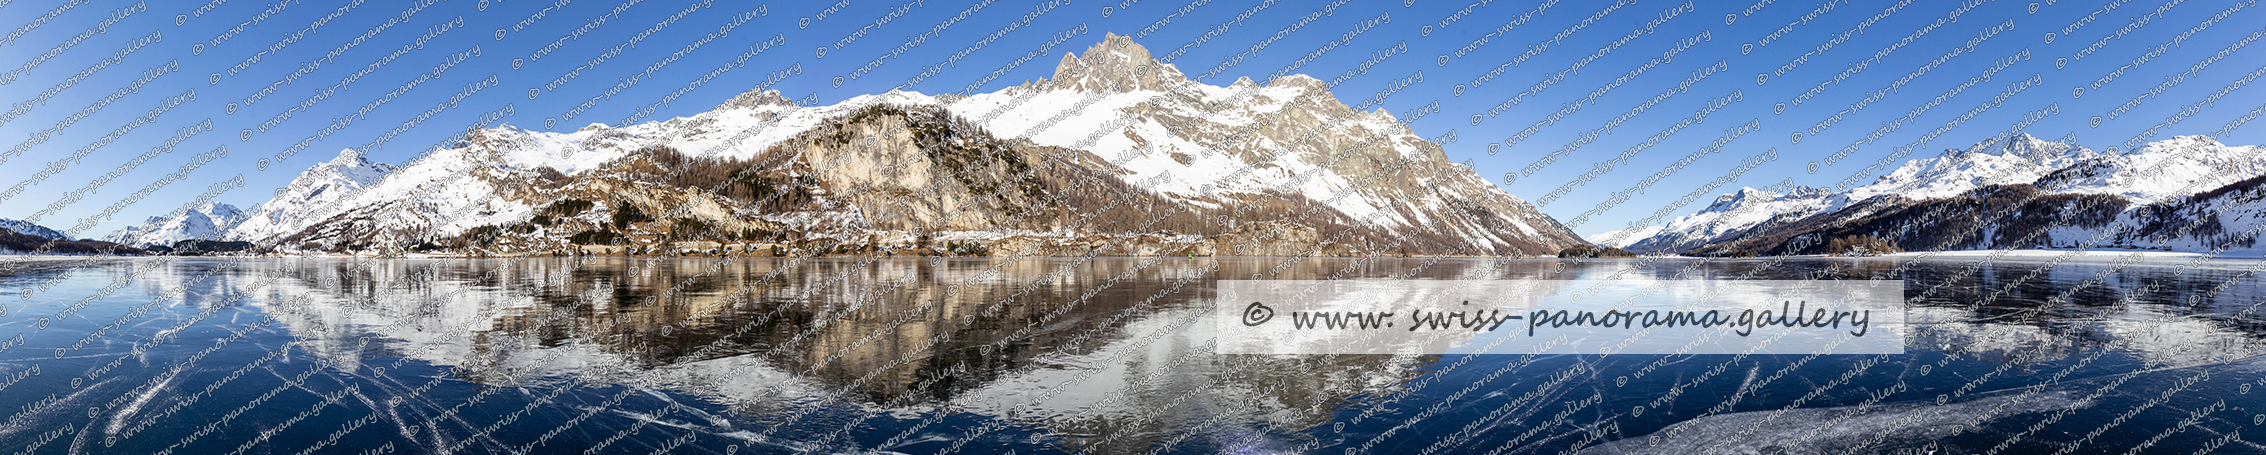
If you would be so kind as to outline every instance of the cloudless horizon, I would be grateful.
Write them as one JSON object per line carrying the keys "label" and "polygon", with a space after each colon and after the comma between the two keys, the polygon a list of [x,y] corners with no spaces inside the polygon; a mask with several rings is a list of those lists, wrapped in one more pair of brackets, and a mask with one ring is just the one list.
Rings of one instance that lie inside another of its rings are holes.
{"label": "cloudless horizon", "polygon": [[[2266,88],[2235,87],[2266,70],[2254,4],[2224,0],[2110,5],[2069,1],[1861,2],[1759,0],[1746,3],[1425,1],[1262,2],[1195,0],[1015,3],[991,1],[686,2],[534,0],[91,2],[80,0],[16,0],[0,7],[0,121],[0,218],[27,219],[61,231],[99,218],[74,237],[93,238],[165,214],[242,178],[213,199],[250,210],[308,168],[354,148],[373,161],[403,165],[469,127],[503,124],[554,132],[694,115],[759,86],[822,104],[898,89],[928,94],[990,92],[1051,75],[1064,54],[1082,52],[1111,33],[1127,36],[1198,82],[1225,87],[1240,78],[1299,73],[1338,83],[1330,91],[1349,106],[1387,92],[1377,104],[1486,178],[1585,236],[1628,227],[1664,224],[1740,187],[1862,185],[1908,161],[1975,144],[2027,121],[2023,133],[2100,150],[2218,131],[2266,105]],[[2266,144],[2261,128],[2245,125],[2215,138],[2230,145]],[[1773,150],[1776,155],[1686,203],[1668,206]],[[103,211],[145,188],[154,190],[105,218]],[[227,152],[171,180],[174,174],[223,146]],[[1876,134],[1835,161],[1827,157]],[[1678,169],[1679,159],[1712,149]]]}

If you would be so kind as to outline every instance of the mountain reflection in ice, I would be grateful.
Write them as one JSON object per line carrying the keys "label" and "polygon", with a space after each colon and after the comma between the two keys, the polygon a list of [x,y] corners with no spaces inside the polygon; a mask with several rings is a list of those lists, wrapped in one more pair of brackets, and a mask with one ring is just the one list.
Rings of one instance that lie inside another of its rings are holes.
{"label": "mountain reflection in ice", "polygon": [[[784,448],[850,450],[861,442],[810,429],[862,424],[888,426],[943,414],[967,414],[1043,423],[1049,439],[1066,448],[1118,453],[1191,433],[1190,416],[1287,432],[1317,425],[1345,397],[1398,381],[1418,360],[1375,356],[1243,358],[1210,356],[1208,306],[1199,306],[1214,273],[1248,274],[1274,264],[1175,260],[763,260],[579,258],[520,260],[262,260],[227,264],[243,277],[279,277],[254,291],[304,349],[341,364],[393,364],[391,356],[446,368],[450,377],[486,386],[544,388],[566,383],[625,385],[699,398],[729,410],[732,415],[675,424],[752,440],[777,442],[779,433],[797,434]],[[972,430],[964,425],[881,440],[884,445],[929,442]],[[150,276],[163,281],[195,272],[176,270]],[[1293,273],[1320,278],[1321,268],[1306,265]],[[406,395],[419,384],[406,380],[392,388]],[[216,266],[180,264],[177,269]]]}
{"label": "mountain reflection in ice", "polygon": [[[1611,260],[1044,258],[923,259],[557,258],[472,260],[370,259],[63,259],[0,260],[0,339],[26,332],[22,346],[0,348],[0,387],[0,428],[0,447],[39,447],[46,452],[198,453],[382,447],[415,453],[886,452],[921,453],[1145,452],[1514,453],[1841,453],[2126,452],[2259,452],[2266,447],[2224,436],[2255,429],[2266,346],[2254,260],[2079,259],[2060,262],[1887,259]],[[1904,279],[1911,323],[1907,354],[1883,356],[1582,355],[1310,356],[1214,355],[1209,330],[1215,280],[1264,279]],[[82,301],[92,303],[44,330],[33,327]]]}

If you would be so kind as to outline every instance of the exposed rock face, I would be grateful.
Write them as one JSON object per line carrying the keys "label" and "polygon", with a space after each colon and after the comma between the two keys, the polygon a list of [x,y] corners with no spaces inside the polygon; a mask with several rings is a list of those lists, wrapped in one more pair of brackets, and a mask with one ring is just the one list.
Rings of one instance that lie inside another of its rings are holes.
{"label": "exposed rock face", "polygon": [[534,132],[507,126],[475,131],[462,143],[395,170],[348,154],[312,170],[229,236],[298,251],[510,253],[553,251],[722,251],[755,252],[777,245],[783,254],[932,254],[958,251],[1050,255],[1547,255],[1585,242],[1531,206],[1487,182],[1381,110],[1361,112],[1334,99],[1322,81],[1293,74],[1261,86],[1243,78],[1228,88],[1196,83],[1123,36],[1110,35],[1080,56],[1067,56],[1053,78],[968,97],[935,97],[907,92],[862,96],[829,106],[799,106],[774,92],[745,93],[699,115],[621,127],[594,124],[569,133]]}
{"label": "exposed rock face", "polygon": [[1115,92],[1146,91],[1169,92],[1195,84],[1173,66],[1156,61],[1146,49],[1125,36],[1106,33],[1103,42],[1091,47],[1081,56],[1065,54],[1051,79],[1051,89],[1096,92]]}
{"label": "exposed rock face", "polygon": [[1088,154],[999,141],[941,108],[926,106],[873,106],[827,124],[776,147],[769,161],[785,160],[792,174],[814,178],[828,195],[854,208],[863,228],[896,231],[1052,230],[1068,222],[1059,197],[1050,197],[1050,189],[1066,192],[1069,188],[1050,188],[1047,181],[1069,178],[1077,165],[1047,162],[1068,159],[1100,164]]}

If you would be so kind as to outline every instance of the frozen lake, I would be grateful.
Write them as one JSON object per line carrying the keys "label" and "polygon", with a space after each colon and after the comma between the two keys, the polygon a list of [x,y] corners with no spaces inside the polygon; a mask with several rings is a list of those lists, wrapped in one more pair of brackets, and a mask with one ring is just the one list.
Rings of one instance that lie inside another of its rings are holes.
{"label": "frozen lake", "polygon": [[[2266,447],[2233,437],[2266,429],[2266,329],[2257,259],[2027,255],[1988,263],[1984,257],[1595,260],[1160,258],[931,259],[561,258],[521,259],[15,258],[0,261],[0,448],[49,453],[417,453],[1146,453],[1797,453],[2193,453],[2259,453]],[[1208,342],[1216,280],[1289,280],[1902,279],[1910,328],[1903,355],[1219,355]]]}

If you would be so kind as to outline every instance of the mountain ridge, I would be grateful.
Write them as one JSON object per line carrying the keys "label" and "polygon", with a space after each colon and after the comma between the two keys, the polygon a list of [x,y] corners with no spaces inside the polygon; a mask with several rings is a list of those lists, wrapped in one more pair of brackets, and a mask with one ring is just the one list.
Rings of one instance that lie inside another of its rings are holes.
{"label": "mountain ridge", "polygon": [[141,225],[125,227],[104,236],[100,240],[143,248],[171,245],[182,240],[215,240],[225,237],[228,231],[248,218],[249,214],[232,205],[218,202],[211,202],[185,211],[173,217],[149,217]]}
{"label": "mountain ridge", "polygon": [[144,250],[134,246],[93,239],[73,239],[63,232],[26,221],[10,219],[0,219],[0,254],[49,254],[84,255],[147,254]]}
{"label": "mountain ridge", "polygon": [[535,132],[505,124],[470,132],[464,141],[398,167],[369,162],[350,150],[311,169],[220,237],[254,242],[283,253],[440,254],[734,253],[867,254],[979,252],[1044,255],[1548,255],[1586,242],[1526,202],[1485,181],[1381,110],[1359,112],[1338,101],[1317,78],[1290,74],[1260,85],[1242,77],[1226,88],[1195,82],[1124,36],[1109,34],[1082,54],[1067,54],[1052,78],[969,96],[890,91],[823,106],[799,106],[774,91],[751,90],[698,115],[617,127],[597,123],[569,132]]}
{"label": "mountain ridge", "polygon": [[[1723,221],[1722,201],[1737,198],[1727,193],[1716,204],[1671,222],[1650,236],[1631,242],[1630,250],[1648,254],[1674,253],[1704,255],[1841,254],[1832,246],[1865,244],[1911,251],[2025,248],[2121,248],[2195,252],[2249,250],[2255,242],[2256,228],[2235,233],[2226,227],[2266,214],[2266,207],[2252,207],[2247,198],[2256,193],[2257,176],[2266,174],[2266,146],[2227,146],[2207,136],[2178,136],[2153,142],[2126,153],[2103,153],[2073,144],[2018,134],[2001,139],[1995,138],[1933,157],[1910,160],[1865,186],[1798,202],[1759,206],[1766,215]],[[2187,218],[2168,218],[2176,212]]]}
{"label": "mountain ridge", "polygon": [[27,221],[11,219],[0,218],[0,229],[6,229],[17,233],[55,240],[72,240],[65,233]]}

